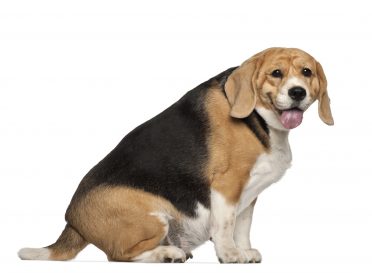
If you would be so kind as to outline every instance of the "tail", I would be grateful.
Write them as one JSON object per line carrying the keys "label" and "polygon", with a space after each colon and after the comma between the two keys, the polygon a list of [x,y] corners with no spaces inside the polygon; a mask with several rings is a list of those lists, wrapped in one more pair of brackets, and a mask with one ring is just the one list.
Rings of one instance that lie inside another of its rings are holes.
{"label": "tail", "polygon": [[23,248],[18,252],[18,256],[23,260],[54,260],[61,261],[73,259],[80,251],[86,247],[88,243],[84,239],[74,228],[67,224],[61,235],[55,243],[47,247],[41,248]]}

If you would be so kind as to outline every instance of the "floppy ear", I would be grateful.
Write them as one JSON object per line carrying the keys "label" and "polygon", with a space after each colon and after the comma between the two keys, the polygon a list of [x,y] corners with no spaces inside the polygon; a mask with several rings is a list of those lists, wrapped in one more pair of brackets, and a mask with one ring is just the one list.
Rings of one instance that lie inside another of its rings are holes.
{"label": "floppy ear", "polygon": [[231,106],[230,116],[237,118],[242,118],[246,117],[253,111],[256,104],[256,99],[257,93],[255,85],[255,79],[257,75],[258,69],[258,64],[259,58],[252,57],[235,70],[232,73],[228,78],[225,84],[225,89],[226,95]]}
{"label": "floppy ear", "polygon": [[319,102],[318,107],[318,112],[320,117],[322,121],[328,125],[334,125],[334,122],[330,106],[330,101],[327,90],[327,82],[325,74],[322,67],[318,61],[316,65],[318,79],[319,83],[319,93],[318,98]]}

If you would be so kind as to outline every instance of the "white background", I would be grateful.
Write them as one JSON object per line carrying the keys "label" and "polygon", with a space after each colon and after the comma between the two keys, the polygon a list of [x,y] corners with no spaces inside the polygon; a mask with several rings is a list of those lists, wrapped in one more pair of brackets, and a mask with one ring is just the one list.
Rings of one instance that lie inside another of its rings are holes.
{"label": "white background", "polygon": [[[21,1],[0,1],[0,180],[1,184],[0,272],[138,272],[142,270],[156,272],[193,271],[276,272],[370,272],[372,263],[372,222],[371,139],[372,13],[367,1],[190,1],[87,1]],[[16,254],[19,248],[27,246],[39,247],[54,243],[64,226],[64,212],[80,180],[88,170],[109,152],[130,130],[158,113],[181,97],[185,92],[229,67],[237,65],[259,51],[272,46],[298,47],[307,51],[321,62],[327,75],[335,122],[335,127],[324,126],[317,115],[317,105],[313,106],[305,116],[303,124],[289,135],[294,158],[292,167],[282,180],[263,193],[257,204],[252,229],[252,244],[263,254],[263,263],[259,265],[218,265],[211,243],[197,249],[190,263],[178,265],[151,265],[105,262],[106,256],[94,247],[88,247],[72,262],[34,262],[20,261]]]}

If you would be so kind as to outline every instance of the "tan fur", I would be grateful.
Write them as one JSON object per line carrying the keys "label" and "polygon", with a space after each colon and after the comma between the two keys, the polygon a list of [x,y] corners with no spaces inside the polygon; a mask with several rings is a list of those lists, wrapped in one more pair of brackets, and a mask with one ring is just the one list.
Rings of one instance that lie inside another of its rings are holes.
{"label": "tan fur", "polygon": [[231,105],[230,116],[237,118],[243,118],[247,116],[252,112],[256,105],[257,91],[255,81],[256,76],[261,63],[261,58],[258,57],[252,58],[245,62],[230,75],[225,85],[225,91],[228,99]]}
{"label": "tan fur", "polygon": [[325,74],[321,65],[317,62],[316,68],[317,70],[319,85],[319,96],[318,94],[319,102],[319,106],[318,110],[320,118],[327,124],[333,126],[334,122],[330,106],[330,101],[327,90],[327,82]]}
{"label": "tan fur", "polygon": [[60,236],[56,242],[48,247],[50,251],[50,255],[49,260],[56,260],[63,261],[72,259],[83,249],[87,246],[88,242],[86,242],[84,238],[73,228],[67,224],[65,228]]}
{"label": "tan fur", "polygon": [[91,191],[81,200],[70,209],[66,216],[66,220],[89,242],[93,244],[105,252],[109,260],[122,261],[129,261],[145,251],[150,250],[160,245],[166,234],[166,224],[156,215],[152,215],[152,213],[164,212],[171,215],[177,219],[179,217],[177,212],[169,202],[160,197],[136,189],[121,187],[107,187],[101,186]]}
{"label": "tan fur", "polygon": [[229,116],[230,106],[220,89],[216,88],[210,90],[207,99],[206,106],[210,122],[210,134],[208,144],[210,153],[209,157],[210,159],[206,168],[207,177],[211,183],[211,187],[224,195],[227,200],[232,203],[238,202],[243,188],[249,177],[249,173],[257,158],[264,150],[263,146],[252,132],[248,128],[245,124]]}

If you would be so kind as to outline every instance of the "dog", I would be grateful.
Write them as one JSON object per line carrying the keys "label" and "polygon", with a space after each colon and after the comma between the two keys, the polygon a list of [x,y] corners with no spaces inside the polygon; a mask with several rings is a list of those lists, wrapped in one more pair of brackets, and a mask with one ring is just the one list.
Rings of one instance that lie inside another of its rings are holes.
{"label": "dog", "polygon": [[253,56],[238,67],[231,68],[201,84],[184,95],[180,100],[158,115],[133,130],[101,161],[86,174],[79,185],[67,209],[65,217],[67,223],[62,233],[55,243],[45,248],[22,248],[18,254],[21,259],[32,260],[70,260],[89,244],[93,244],[105,253],[109,261],[158,262],[183,262],[192,257],[191,251],[208,240],[213,240],[217,257],[221,263],[244,263],[261,262],[261,254],[250,245],[250,230],[253,211],[258,195],[266,188],[281,178],[291,164],[291,152],[288,140],[289,131],[301,124],[304,113],[314,101],[318,100],[318,111],[321,120],[328,125],[334,125],[327,88],[326,77],[320,63],[307,53],[296,48],[270,48]]}

